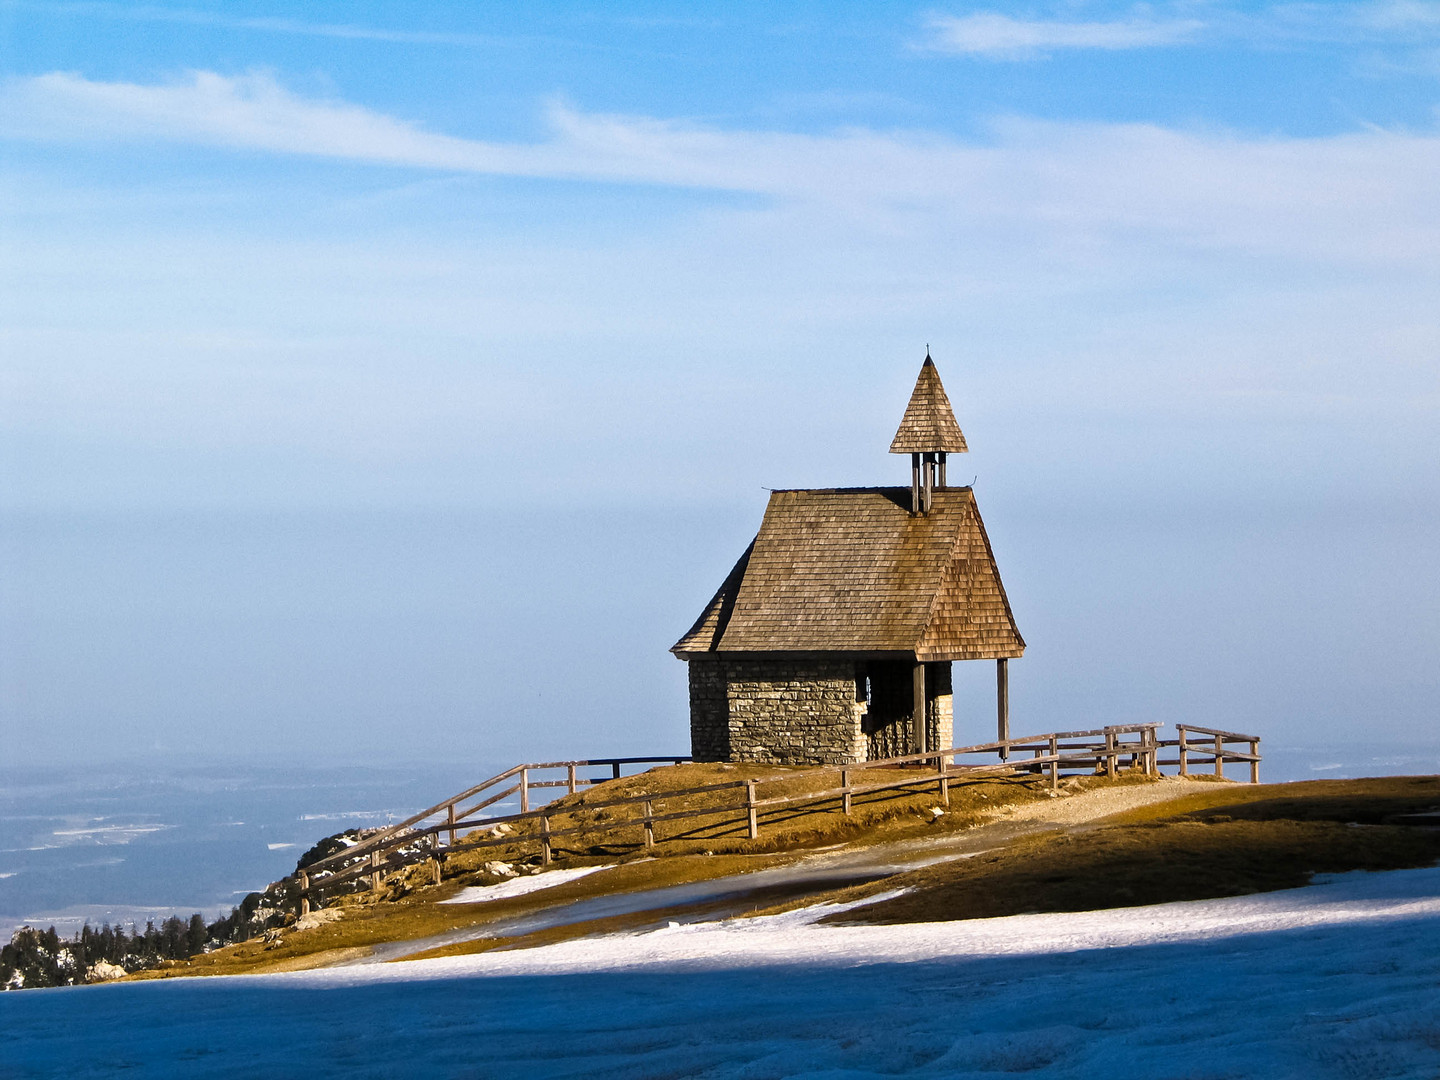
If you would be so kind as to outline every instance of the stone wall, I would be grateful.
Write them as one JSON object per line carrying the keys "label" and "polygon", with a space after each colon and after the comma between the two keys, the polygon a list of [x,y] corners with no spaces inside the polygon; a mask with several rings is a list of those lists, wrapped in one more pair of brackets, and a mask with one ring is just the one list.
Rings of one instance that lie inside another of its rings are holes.
{"label": "stone wall", "polygon": [[719,658],[708,656],[696,656],[687,661],[689,683],[691,746],[692,757],[696,761],[731,761],[731,751],[725,669]]}
{"label": "stone wall", "polygon": [[866,739],[860,728],[866,704],[857,695],[856,664],[851,660],[815,658],[756,659],[710,656],[689,659],[692,753],[696,760],[757,762],[781,764],[843,764],[865,759]]}

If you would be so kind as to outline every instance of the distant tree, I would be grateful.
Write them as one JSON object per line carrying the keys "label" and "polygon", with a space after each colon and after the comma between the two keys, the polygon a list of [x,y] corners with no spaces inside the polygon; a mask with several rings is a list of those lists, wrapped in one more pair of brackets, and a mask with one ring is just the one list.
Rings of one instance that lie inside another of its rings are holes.
{"label": "distant tree", "polygon": [[193,956],[203,952],[205,944],[209,936],[207,927],[201,914],[195,912],[190,919],[186,937],[186,957]]}

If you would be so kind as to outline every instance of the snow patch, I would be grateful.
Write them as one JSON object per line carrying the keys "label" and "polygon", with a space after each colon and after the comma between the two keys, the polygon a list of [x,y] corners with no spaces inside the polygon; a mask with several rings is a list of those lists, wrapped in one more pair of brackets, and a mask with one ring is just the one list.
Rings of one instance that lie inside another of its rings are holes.
{"label": "snow patch", "polygon": [[[814,906],[772,916],[687,924],[659,931],[592,937],[531,949],[273,976],[325,985],[341,985],[358,981],[577,973],[602,971],[727,969],[766,966],[867,965],[1068,953],[1149,945],[1186,944],[1258,934],[1391,920],[1440,917],[1440,869],[1343,874],[1304,888],[1243,897],[1075,913],[1037,914],[965,921],[877,926],[818,926],[822,916],[882,898],[876,897],[840,907]],[[557,871],[492,887],[488,890],[545,888],[544,878],[565,874],[568,881],[591,869]],[[474,903],[466,894],[487,899],[500,898],[494,891],[468,890],[448,902]]]}
{"label": "snow patch", "polygon": [[440,902],[446,904],[468,904],[481,903],[524,895],[569,882],[611,867],[607,865],[602,866],[555,870],[492,885],[467,887],[454,897]]}
{"label": "snow patch", "polygon": [[[1436,979],[1440,969],[1440,869],[1344,875],[1292,892],[1131,909],[894,927],[814,925],[829,908],[556,944],[548,948],[285,974],[149,981],[6,996],[5,1066],[23,1076],[111,1075],[122,1061],[139,1075],[357,1076],[355,1060],[337,1060],[337,1039],[362,1048],[367,1076],[522,1074],[529,1080],[591,1077],[696,1076],[725,1080],[775,1076],[893,1080],[895,1076],[981,1080],[1020,1073],[1041,1080],[1225,1077],[1235,1080],[1425,1080],[1440,1076]],[[266,992],[323,986],[327,993]],[[565,973],[567,978],[504,978]]]}

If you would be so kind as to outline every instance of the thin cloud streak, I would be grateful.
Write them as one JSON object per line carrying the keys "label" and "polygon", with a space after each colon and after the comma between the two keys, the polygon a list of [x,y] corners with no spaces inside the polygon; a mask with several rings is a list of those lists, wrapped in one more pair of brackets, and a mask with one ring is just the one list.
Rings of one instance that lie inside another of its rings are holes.
{"label": "thin cloud streak", "polygon": [[288,35],[387,43],[470,48],[486,48],[522,43],[528,44],[541,39],[445,31],[417,31],[395,30],[350,24],[316,23],[281,17],[239,17],[192,9],[145,5],[123,6],[104,2],[6,5],[53,15],[80,15],[118,20],[229,29]]}
{"label": "thin cloud streak", "polygon": [[1192,17],[1193,7],[1173,8],[1171,13],[1108,21],[1073,21],[1017,18],[989,10],[962,15],[932,13],[925,21],[928,36],[912,45],[917,52],[1004,61],[1044,60],[1061,51],[1122,51],[1159,48],[1218,46],[1261,49],[1302,43],[1378,47],[1411,48],[1432,43],[1440,36],[1440,3],[1435,0],[1376,0],[1372,2],[1323,4],[1281,3],[1252,13],[1217,5],[1205,9],[1203,19]]}
{"label": "thin cloud streak", "polygon": [[1440,29],[1440,4],[1431,0],[1378,0],[1378,2],[1362,6],[1360,12],[1362,21],[1375,28],[1386,30]]}
{"label": "thin cloud streak", "polygon": [[1006,59],[1024,59],[1063,49],[1124,50],[1161,47],[1187,43],[1206,27],[1204,23],[1191,19],[1160,21],[1135,19],[1109,22],[1070,22],[1018,19],[994,12],[978,12],[967,16],[932,16],[928,22],[934,36],[922,47],[932,51]]}

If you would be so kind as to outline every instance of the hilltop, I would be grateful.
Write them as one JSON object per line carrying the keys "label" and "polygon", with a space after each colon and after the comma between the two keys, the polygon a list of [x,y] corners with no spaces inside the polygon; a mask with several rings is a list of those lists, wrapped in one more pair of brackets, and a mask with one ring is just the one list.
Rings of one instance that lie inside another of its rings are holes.
{"label": "hilltop", "polygon": [[[448,854],[438,885],[424,864],[390,875],[381,890],[340,896],[322,910],[237,943],[130,978],[268,972],[527,948],[585,937],[834,905],[829,921],[853,924],[951,921],[1029,912],[1072,911],[1250,894],[1305,885],[1313,874],[1428,866],[1440,857],[1440,832],[1431,827],[1440,799],[1440,778],[1422,777],[1254,785],[1133,775],[1069,779],[1053,797],[1043,783],[1025,776],[991,778],[954,785],[946,809],[931,794],[881,793],[860,800],[849,818],[823,803],[768,823],[762,839],[749,840],[724,810],[650,847],[615,843],[614,834],[573,837],[544,868],[523,829],[511,845],[466,852],[463,843]],[[783,768],[689,765],[661,767],[558,800],[555,811],[583,816],[588,804],[752,772],[774,778]]]}

